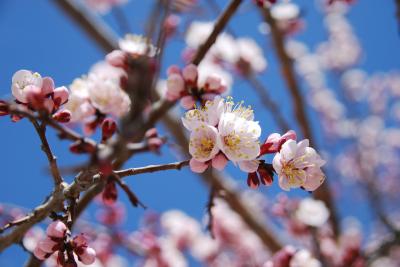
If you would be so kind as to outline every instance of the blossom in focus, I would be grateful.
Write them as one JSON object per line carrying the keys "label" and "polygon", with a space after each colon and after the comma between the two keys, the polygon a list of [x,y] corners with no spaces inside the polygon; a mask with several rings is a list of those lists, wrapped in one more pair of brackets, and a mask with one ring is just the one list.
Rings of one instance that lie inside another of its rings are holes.
{"label": "blossom in focus", "polygon": [[253,172],[257,170],[259,163],[256,159],[259,155],[260,150],[259,139],[261,133],[261,129],[258,123],[254,121],[253,110],[249,107],[245,107],[240,103],[235,105],[231,99],[226,101],[220,97],[216,97],[213,101],[207,101],[204,107],[200,109],[189,110],[182,119],[184,126],[191,131],[189,146],[189,151],[193,158],[190,163],[192,171],[203,172],[210,162],[214,168],[223,169],[230,159],[234,164],[238,164],[240,169],[246,172]]}
{"label": "blossom in focus", "polygon": [[319,227],[321,226],[328,220],[329,216],[329,211],[323,201],[317,200],[310,198],[306,198],[301,201],[295,215],[298,220],[307,225],[315,227]]}
{"label": "blossom in focus", "polygon": [[129,0],[84,0],[84,1],[88,7],[101,14],[105,14],[109,12],[114,6],[125,4]]}
{"label": "blossom in focus", "polygon": [[[36,111],[44,111],[49,114],[54,114],[52,118],[60,122],[68,122],[70,118],[69,110],[59,110],[59,108],[67,102],[69,98],[69,90],[63,86],[55,88],[54,81],[49,77],[42,78],[40,74],[25,70],[18,70],[13,76],[11,90],[13,95],[16,99],[15,102],[22,108],[27,108]],[[6,115],[8,110],[3,111]]]}
{"label": "blossom in focus", "polygon": [[[57,262],[64,267],[66,263],[75,263],[76,266],[75,258],[70,258],[72,250],[77,256],[79,261],[86,265],[90,265],[95,261],[96,253],[93,248],[88,246],[88,242],[86,238],[83,234],[76,236],[71,240],[73,242],[68,242],[68,229],[66,225],[58,220],[51,223],[47,228],[46,232],[47,236],[39,242],[33,252],[36,258],[40,260],[44,260],[50,257],[54,253],[58,250]],[[69,245],[65,246],[67,242]]]}
{"label": "blossom in focus", "polygon": [[280,151],[275,156],[273,160],[273,167],[279,177],[279,184],[282,189],[288,191],[292,188],[296,188],[300,187],[308,191],[314,191],[323,183],[325,176],[321,169],[320,169],[325,163],[314,149],[310,147],[308,139],[304,139],[298,143],[294,140],[289,140],[284,143]]}
{"label": "blossom in focus", "polygon": [[28,88],[33,86],[36,87],[41,88],[43,83],[43,80],[40,74],[36,72],[34,73],[30,71],[26,70],[19,70],[13,75],[12,80],[12,93],[13,95],[19,102],[26,103],[28,102],[27,95],[29,92]]}

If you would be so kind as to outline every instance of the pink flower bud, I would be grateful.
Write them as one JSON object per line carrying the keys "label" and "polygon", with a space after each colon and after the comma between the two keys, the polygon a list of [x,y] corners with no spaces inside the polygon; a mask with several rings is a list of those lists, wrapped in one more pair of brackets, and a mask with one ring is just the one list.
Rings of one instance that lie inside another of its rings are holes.
{"label": "pink flower bud", "polygon": [[286,141],[291,140],[296,140],[297,137],[295,131],[291,130],[290,130],[282,136],[280,134],[276,133],[270,134],[267,139],[261,147],[260,155],[263,155],[269,153],[274,153],[279,152],[282,146]]}
{"label": "pink flower bud", "polygon": [[126,68],[127,64],[127,53],[121,50],[115,50],[110,53],[106,55],[106,61],[111,65],[115,67],[122,68]]}
{"label": "pink flower bud", "polygon": [[90,265],[90,264],[94,263],[96,257],[96,253],[94,249],[90,247],[89,247],[85,249],[84,249],[82,254],[78,255],[81,262],[86,265]]}
{"label": "pink flower bud", "polygon": [[145,134],[145,138],[149,138],[158,137],[158,133],[156,128],[152,128],[148,130],[147,130]]}
{"label": "pink flower bud", "polygon": [[260,183],[259,177],[258,176],[256,172],[252,172],[254,173],[249,173],[248,176],[247,183],[249,187],[253,189],[257,189],[259,187]]}
{"label": "pink flower bud", "polygon": [[112,119],[110,118],[106,118],[102,123],[102,141],[105,141],[112,137],[112,135],[116,132],[117,128],[116,122]]}
{"label": "pink flower bud", "polygon": [[63,104],[67,102],[68,101],[69,93],[68,89],[64,86],[60,87],[59,87],[54,90],[53,100],[56,106],[58,107]]}
{"label": "pink flower bud", "polygon": [[57,250],[57,242],[56,242],[52,240],[48,237],[46,237],[46,238],[40,241],[39,240],[38,246],[41,250],[47,253],[52,253]]}
{"label": "pink flower bud", "polygon": [[102,195],[103,203],[107,205],[111,205],[114,204],[118,197],[118,192],[116,187],[115,182],[109,181],[106,185]]}
{"label": "pink flower bud", "polygon": [[169,76],[173,74],[179,74],[180,76],[180,69],[179,67],[175,65],[171,65],[167,70],[167,72],[168,76]]}
{"label": "pink flower bud", "polygon": [[179,25],[180,21],[180,17],[172,14],[167,17],[164,24],[164,29],[168,37],[175,33],[176,30]]}
{"label": "pink flower bud", "polygon": [[212,167],[220,171],[222,171],[224,169],[228,162],[228,160],[225,156],[224,154],[220,153],[219,154],[215,156],[212,160]]}
{"label": "pink flower bud", "polygon": [[189,110],[189,109],[193,109],[194,105],[195,105],[195,101],[193,97],[194,96],[185,96],[181,98],[180,103],[182,107]]}
{"label": "pink flower bud", "polygon": [[71,112],[68,110],[61,110],[63,111],[59,111],[52,116],[54,120],[55,120],[61,123],[66,123],[70,121],[71,117]]}
{"label": "pink flower bud", "polygon": [[207,164],[203,162],[198,161],[193,158],[192,158],[189,163],[191,170],[196,173],[202,173],[208,168],[208,164]]}
{"label": "pink flower bud", "polygon": [[53,79],[49,77],[45,77],[42,79],[42,83],[41,92],[44,96],[50,95],[49,94],[53,93],[55,85]]}
{"label": "pink flower bud", "polygon": [[212,75],[206,78],[205,85],[206,89],[211,90],[218,90],[221,86],[221,79],[219,77]]}
{"label": "pink flower bud", "polygon": [[67,229],[66,225],[62,222],[58,220],[53,222],[47,227],[47,228],[46,232],[48,236],[56,238],[63,238],[65,235],[67,231]]}
{"label": "pink flower bud", "polygon": [[43,261],[44,260],[48,257],[46,257],[47,255],[47,253],[42,250],[41,250],[39,246],[38,246],[34,249],[33,253],[36,258]]}
{"label": "pink flower bud", "polygon": [[185,84],[183,78],[178,74],[172,73],[174,74],[169,75],[167,82],[167,93],[174,96],[177,96],[178,99],[180,95],[182,91],[183,92],[185,88]]}
{"label": "pink flower bud", "polygon": [[267,186],[268,186],[272,185],[273,179],[273,174],[271,170],[267,170],[266,168],[260,167],[259,167],[258,171],[257,171],[260,177],[261,183]]}
{"label": "pink flower bud", "polygon": [[147,142],[148,144],[149,150],[156,152],[158,152],[160,148],[164,143],[164,142],[161,138],[157,138],[158,137],[154,138],[149,138]]}
{"label": "pink flower bud", "polygon": [[189,82],[193,83],[197,80],[198,74],[197,66],[193,64],[190,64],[183,69],[182,74],[184,79]]}
{"label": "pink flower bud", "polygon": [[88,240],[87,239],[84,234],[80,234],[73,238],[73,243],[75,248],[82,247],[87,247]]}

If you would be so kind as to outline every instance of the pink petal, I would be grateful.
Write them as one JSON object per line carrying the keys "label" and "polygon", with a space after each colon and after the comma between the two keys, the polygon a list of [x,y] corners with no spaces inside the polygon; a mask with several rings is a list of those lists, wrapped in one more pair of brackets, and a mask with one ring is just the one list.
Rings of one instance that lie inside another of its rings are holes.
{"label": "pink petal", "polygon": [[44,238],[46,239],[41,240],[38,244],[39,249],[47,253],[52,253],[57,249],[54,249],[57,244],[57,243],[52,240],[48,237]]}
{"label": "pink petal", "polygon": [[167,70],[167,72],[168,76],[174,74],[180,74],[180,69],[179,67],[175,65],[171,65]]}
{"label": "pink petal", "polygon": [[68,101],[69,93],[68,89],[64,86],[63,86],[55,89],[54,92],[53,99],[57,106],[59,106],[67,102]]}
{"label": "pink petal", "polygon": [[58,220],[53,222],[47,227],[47,228],[46,232],[48,236],[58,238],[62,238],[65,236],[67,229],[66,225],[62,222]]}
{"label": "pink petal", "polygon": [[212,160],[212,167],[220,171],[222,171],[224,169],[228,162],[228,160],[225,156],[224,154],[220,153],[219,154],[215,156]]}
{"label": "pink petal", "polygon": [[49,77],[44,77],[42,81],[42,86],[41,91],[43,95],[46,95],[51,94],[54,90],[55,85],[53,79]]}
{"label": "pink petal", "polygon": [[250,160],[248,161],[239,161],[238,163],[239,167],[242,171],[250,173],[258,171],[257,170],[259,165],[259,161],[257,160]]}
{"label": "pink petal", "polygon": [[94,249],[90,247],[84,249],[82,254],[78,255],[81,262],[86,265],[90,265],[90,264],[94,263],[94,262],[96,258],[96,253]]}
{"label": "pink petal", "polygon": [[167,93],[174,95],[179,95],[185,88],[185,84],[183,78],[178,74],[173,73],[168,77],[167,84]]}
{"label": "pink petal", "polygon": [[33,253],[36,258],[40,260],[45,260],[46,258],[47,253],[40,249],[38,245],[34,250],[34,252]]}
{"label": "pink petal", "polygon": [[192,158],[189,163],[190,167],[192,171],[198,173],[202,173],[208,168],[208,164],[207,164],[203,162],[198,161],[193,158]]}
{"label": "pink petal", "polygon": [[191,96],[185,96],[181,98],[180,103],[182,107],[189,110],[189,109],[193,109],[195,104],[195,101],[193,97]]}
{"label": "pink petal", "polygon": [[111,65],[117,67],[122,68],[126,66],[127,58],[127,53],[121,50],[115,50],[110,53],[106,55],[106,61]]}
{"label": "pink petal", "polygon": [[197,66],[193,65],[195,64],[190,64],[183,69],[182,73],[183,77],[186,81],[194,83],[197,80],[198,74]]}

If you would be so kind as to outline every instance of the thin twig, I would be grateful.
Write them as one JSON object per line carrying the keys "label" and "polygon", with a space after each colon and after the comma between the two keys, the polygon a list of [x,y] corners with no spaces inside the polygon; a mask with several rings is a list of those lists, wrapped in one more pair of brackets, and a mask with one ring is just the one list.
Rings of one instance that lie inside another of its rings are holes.
{"label": "thin twig", "polygon": [[196,54],[192,62],[193,64],[198,65],[204,57],[208,51],[215,42],[218,36],[223,30],[228,23],[230,19],[236,11],[242,2],[242,0],[232,0],[229,4],[224,10],[221,14],[214,26],[213,30],[209,37],[207,39],[205,43],[201,45]]}
{"label": "thin twig", "polygon": [[40,138],[42,144],[41,148],[45,153],[47,157],[49,162],[50,168],[54,181],[55,185],[57,186],[63,182],[63,179],[61,175],[58,167],[56,158],[53,153],[47,140],[46,133],[46,125],[43,123],[39,124],[35,119],[30,119],[31,122],[34,126],[36,131]]}
{"label": "thin twig", "polygon": [[208,220],[207,229],[209,232],[212,238],[214,238],[213,225],[213,216],[212,209],[214,206],[214,197],[215,199],[216,191],[215,189],[212,185],[210,188],[209,196],[206,208],[207,208]]}
{"label": "thin twig", "polygon": [[146,207],[139,199],[134,192],[130,189],[128,185],[122,181],[118,175],[112,175],[113,180],[117,183],[120,187],[127,195],[129,199],[133,206],[137,207],[138,206],[142,207],[142,208],[146,209]]}
{"label": "thin twig", "polygon": [[189,164],[189,160],[184,160],[186,161],[182,161],[168,164],[156,165],[150,165],[145,167],[137,168],[132,168],[113,172],[116,174],[121,178],[145,173],[150,173],[159,171],[170,170],[179,170],[183,167],[188,165]]}

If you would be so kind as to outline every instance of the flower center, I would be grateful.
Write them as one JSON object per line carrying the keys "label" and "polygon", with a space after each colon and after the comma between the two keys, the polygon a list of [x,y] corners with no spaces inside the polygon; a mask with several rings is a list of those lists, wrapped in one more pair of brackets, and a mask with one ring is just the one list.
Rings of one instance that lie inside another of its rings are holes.
{"label": "flower center", "polygon": [[297,167],[296,166],[295,162],[292,160],[282,165],[282,171],[288,179],[288,182],[290,186],[301,186],[303,183],[302,179],[300,178],[304,176],[304,170]]}
{"label": "flower center", "polygon": [[228,135],[223,138],[224,142],[225,145],[231,150],[237,150],[239,145],[241,141],[240,136],[234,133]]}

